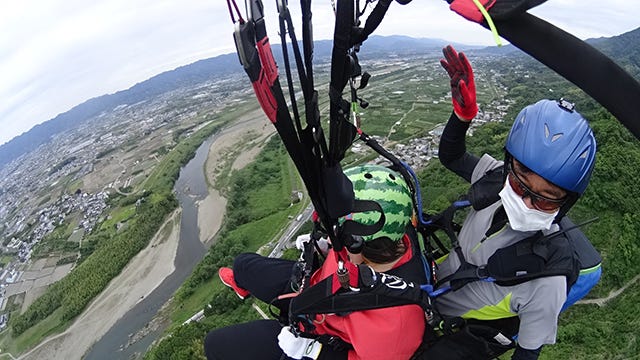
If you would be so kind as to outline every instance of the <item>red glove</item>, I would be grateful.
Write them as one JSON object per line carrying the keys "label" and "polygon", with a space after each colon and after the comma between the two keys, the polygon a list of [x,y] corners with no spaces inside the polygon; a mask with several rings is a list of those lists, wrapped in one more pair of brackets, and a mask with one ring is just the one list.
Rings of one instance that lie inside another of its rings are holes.
{"label": "red glove", "polygon": [[473,72],[470,64],[463,52],[458,54],[452,46],[449,45],[442,50],[445,58],[440,60],[441,65],[447,72],[451,78],[450,85],[451,83],[452,101],[455,113],[462,121],[471,121],[477,115],[478,109],[476,101],[476,92]]}
{"label": "red glove", "polygon": [[[462,16],[468,20],[478,23],[482,24],[484,19],[482,14],[475,3],[471,0],[455,0],[450,3],[450,9],[455,12]],[[488,11],[491,7],[495,4],[496,0],[480,0],[481,5]]]}

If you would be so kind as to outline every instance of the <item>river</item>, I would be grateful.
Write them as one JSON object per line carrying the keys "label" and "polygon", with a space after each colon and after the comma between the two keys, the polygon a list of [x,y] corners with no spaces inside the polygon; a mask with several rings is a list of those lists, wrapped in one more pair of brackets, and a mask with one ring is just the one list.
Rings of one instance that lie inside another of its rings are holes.
{"label": "river", "polygon": [[83,359],[90,360],[117,359],[129,359],[136,353],[144,353],[151,343],[163,333],[164,327],[150,332],[140,339],[127,347],[131,335],[137,333],[145,327],[191,273],[196,264],[205,256],[206,249],[199,239],[199,232],[197,222],[198,211],[196,203],[206,197],[208,190],[203,169],[210,147],[216,136],[216,134],[207,140],[197,149],[195,157],[182,168],[174,189],[182,210],[180,238],[175,261],[175,271],[162,282],[155,290],[117,321],[103,337],[95,343]]}

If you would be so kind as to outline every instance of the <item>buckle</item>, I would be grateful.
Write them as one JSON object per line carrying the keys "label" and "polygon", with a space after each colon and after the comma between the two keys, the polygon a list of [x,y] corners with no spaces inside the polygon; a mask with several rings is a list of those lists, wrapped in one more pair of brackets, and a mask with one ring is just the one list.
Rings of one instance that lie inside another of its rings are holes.
{"label": "buckle", "polygon": [[485,279],[490,277],[489,274],[488,269],[487,271],[486,265],[481,265],[483,266],[478,266],[476,269],[476,275],[478,278],[479,279]]}
{"label": "buckle", "polygon": [[571,112],[573,112],[575,108],[575,103],[572,103],[568,101],[563,98],[560,98],[557,102],[559,107],[566,111]]}

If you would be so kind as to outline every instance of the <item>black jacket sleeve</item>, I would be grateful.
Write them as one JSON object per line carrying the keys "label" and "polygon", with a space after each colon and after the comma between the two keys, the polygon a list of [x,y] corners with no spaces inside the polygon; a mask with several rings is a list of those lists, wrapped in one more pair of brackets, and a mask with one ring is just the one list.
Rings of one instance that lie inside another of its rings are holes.
{"label": "black jacket sleeve", "polygon": [[511,358],[511,360],[537,360],[539,356],[542,346],[536,349],[532,350],[525,349],[520,347],[521,346],[517,346]]}
{"label": "black jacket sleeve", "polygon": [[441,163],[447,168],[462,177],[470,183],[473,171],[479,161],[479,157],[467,152],[465,139],[466,133],[471,123],[459,120],[453,111],[444,129],[440,139],[438,154]]}

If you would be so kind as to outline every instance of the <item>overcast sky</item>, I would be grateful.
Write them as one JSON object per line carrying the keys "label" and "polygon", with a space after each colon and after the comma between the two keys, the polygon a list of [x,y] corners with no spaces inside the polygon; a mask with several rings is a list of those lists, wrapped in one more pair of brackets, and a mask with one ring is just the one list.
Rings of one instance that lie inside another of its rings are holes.
{"label": "overcast sky", "polygon": [[[22,0],[18,1],[0,1],[0,144],[90,98],[126,89],[159,73],[199,60],[234,51],[231,24],[225,0]],[[609,37],[640,27],[640,0],[550,0],[530,12],[581,38]],[[466,44],[493,45],[493,40],[489,32],[451,12],[444,0],[415,0],[405,7],[394,2],[376,35],[406,35],[417,37],[438,38]],[[316,39],[331,39],[333,30],[333,16],[330,0],[314,0],[314,35]],[[264,0],[269,34],[273,42],[278,38],[275,0]],[[300,5],[294,0],[289,3],[292,11]],[[244,1],[236,0],[242,9]]]}

